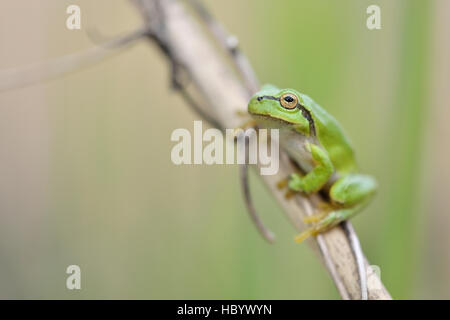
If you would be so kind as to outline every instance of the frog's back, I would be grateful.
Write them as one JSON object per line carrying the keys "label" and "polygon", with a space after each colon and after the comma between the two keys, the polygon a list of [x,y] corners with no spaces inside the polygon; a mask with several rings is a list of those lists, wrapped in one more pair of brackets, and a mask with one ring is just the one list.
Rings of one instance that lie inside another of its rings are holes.
{"label": "frog's back", "polygon": [[305,108],[310,111],[314,122],[317,137],[320,143],[327,151],[338,173],[349,173],[357,171],[357,165],[355,159],[354,152],[350,142],[337,120],[313,100],[308,96],[304,94],[299,94],[303,100]]}

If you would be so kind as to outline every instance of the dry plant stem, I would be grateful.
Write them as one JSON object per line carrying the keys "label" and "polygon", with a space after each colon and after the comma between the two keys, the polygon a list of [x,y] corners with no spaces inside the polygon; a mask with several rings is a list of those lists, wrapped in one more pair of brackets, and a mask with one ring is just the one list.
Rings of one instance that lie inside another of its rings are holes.
{"label": "dry plant stem", "polygon": [[342,225],[347,234],[355,255],[358,271],[360,277],[360,281],[362,300],[368,300],[367,285],[367,277],[364,257],[362,251],[360,243],[355,231],[349,220],[342,222]]}
{"label": "dry plant stem", "polygon": [[[159,11],[156,15],[164,19],[165,37],[161,39],[170,51],[172,59],[185,68],[200,94],[214,112],[214,117],[222,128],[236,128],[242,123],[242,118],[237,114],[244,112],[249,96],[248,91],[232,74],[198,27],[179,2],[175,0],[132,0],[139,10],[149,26],[154,16],[156,7]],[[348,239],[344,230],[339,226],[322,235],[308,241],[318,254],[320,246],[333,265],[326,265],[338,287],[339,292],[344,299],[361,299],[360,292],[357,265]],[[277,182],[288,176],[294,169],[286,154],[280,149],[281,159],[279,172],[272,176],[261,176],[265,183],[276,198],[298,231],[304,230],[302,218],[313,213],[315,206],[321,201],[317,195],[306,198],[298,195],[290,199],[285,199],[283,190],[278,190],[276,186]],[[369,299],[391,299],[389,294],[371,268],[368,268],[368,285]]]}
{"label": "dry plant stem", "polygon": [[247,58],[240,50],[237,38],[228,34],[223,26],[217,20],[213,18],[200,1],[196,0],[187,0],[194,8],[197,13],[207,26],[211,32],[219,42],[223,49],[231,54],[235,65],[243,80],[248,91],[252,94],[259,89],[259,82]]}

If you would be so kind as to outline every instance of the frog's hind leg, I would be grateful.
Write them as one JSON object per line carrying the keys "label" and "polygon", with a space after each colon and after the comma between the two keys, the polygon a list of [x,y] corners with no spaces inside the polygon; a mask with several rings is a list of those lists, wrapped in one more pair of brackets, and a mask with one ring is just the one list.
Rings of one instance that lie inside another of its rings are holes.
{"label": "frog's hind leg", "polygon": [[344,221],[349,219],[365,207],[376,189],[376,182],[372,177],[358,174],[351,174],[341,178],[334,183],[329,192],[331,201],[337,206],[337,208],[322,216],[318,215],[313,216],[310,218],[306,218],[306,222],[316,222],[316,224],[296,237],[296,242],[301,242],[311,235],[313,236],[326,231]]}
{"label": "frog's hind leg", "polygon": [[307,224],[317,223],[326,217],[330,212],[334,210],[334,207],[329,204],[330,203],[324,202],[320,202],[317,206],[316,210],[318,211],[314,214],[303,218],[303,222]]}
{"label": "frog's hind leg", "polygon": [[349,174],[339,179],[334,183],[329,192],[330,197],[333,202],[342,206],[347,207],[355,206],[364,203],[365,205],[375,192],[377,187],[376,182],[374,178],[370,176],[358,174]]}
{"label": "frog's hind leg", "polygon": [[354,207],[355,208],[343,209],[339,209],[328,213],[325,217],[320,220],[313,226],[309,228],[295,237],[295,241],[299,243],[303,242],[306,239],[310,236],[315,236],[328,230],[337,225],[341,222],[347,219],[356,213],[360,208]]}
{"label": "frog's hind leg", "polygon": [[346,220],[362,209],[363,204],[350,208],[340,209],[333,211],[327,215],[324,219],[320,220],[317,224],[298,235],[294,240],[299,243],[311,236],[316,236],[321,233],[328,230],[339,223],[344,222],[343,225],[349,235],[350,245],[354,255],[359,275],[361,292],[361,300],[368,300],[367,283],[367,278],[365,268],[364,256],[363,254],[357,237],[353,237],[348,230],[352,230],[350,222]]}
{"label": "frog's hind leg", "polygon": [[352,174],[343,177],[334,183],[329,192],[331,201],[336,205],[341,207],[331,212],[327,216],[320,220],[312,227],[308,229],[296,237],[296,242],[301,242],[310,236],[314,236],[331,228],[344,221],[343,225],[346,230],[350,240],[350,245],[354,254],[358,269],[361,291],[361,300],[368,300],[367,281],[365,266],[364,257],[358,240],[351,225],[347,220],[364,208],[376,190],[376,183],[373,177],[361,175]]}

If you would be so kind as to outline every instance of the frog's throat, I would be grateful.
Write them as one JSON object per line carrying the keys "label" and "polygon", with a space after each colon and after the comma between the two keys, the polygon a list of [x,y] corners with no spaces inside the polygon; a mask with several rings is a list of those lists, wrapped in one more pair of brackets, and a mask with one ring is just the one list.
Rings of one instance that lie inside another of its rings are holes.
{"label": "frog's throat", "polygon": [[286,120],[272,115],[260,113],[254,113],[249,111],[250,114],[255,117],[263,119],[269,119],[273,121],[277,121],[284,124],[294,126],[297,124],[295,123],[293,123]]}

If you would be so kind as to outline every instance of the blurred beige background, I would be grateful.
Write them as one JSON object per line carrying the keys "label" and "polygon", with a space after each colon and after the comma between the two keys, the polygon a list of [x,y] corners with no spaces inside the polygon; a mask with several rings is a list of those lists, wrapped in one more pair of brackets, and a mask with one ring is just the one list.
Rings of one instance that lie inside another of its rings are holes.
{"label": "blurred beige background", "polygon": [[[177,128],[193,129],[193,120],[198,118],[169,87],[168,65],[152,44],[143,42],[93,66],[51,81],[0,93],[0,298],[76,298],[299,299],[337,299],[338,295],[329,277],[309,248],[292,242],[295,232],[256,176],[252,177],[252,191],[265,221],[277,234],[277,243],[269,246],[259,236],[246,215],[235,166],[174,166],[170,160],[170,133]],[[377,1],[382,11],[382,30],[370,31],[365,27],[366,9],[373,2],[364,0],[330,0],[205,1],[215,16],[239,39],[261,80],[283,87],[293,87],[312,96],[341,122],[352,139],[362,171],[376,175],[380,185],[379,193],[369,208],[353,221],[370,262],[380,266],[382,279],[394,298],[450,298],[449,214],[450,162],[448,118],[450,114],[448,89],[450,72],[449,1]],[[95,45],[87,35],[87,30],[95,30],[108,37],[124,34],[141,26],[140,17],[127,0],[76,0],[82,11],[82,30],[70,31],[65,26],[66,8],[75,1],[57,0],[5,0],[0,3],[0,70],[9,69],[83,50]],[[80,265],[82,274],[82,290],[67,291],[65,269],[72,264]]]}

